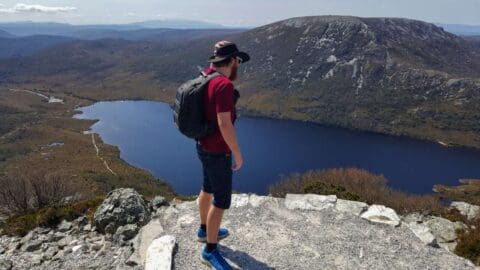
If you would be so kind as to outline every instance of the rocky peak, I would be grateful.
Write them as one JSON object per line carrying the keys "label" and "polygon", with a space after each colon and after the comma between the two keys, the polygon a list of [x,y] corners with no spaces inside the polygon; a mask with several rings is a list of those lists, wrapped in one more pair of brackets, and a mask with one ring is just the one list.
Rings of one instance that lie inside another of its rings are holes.
{"label": "rocky peak", "polygon": [[[222,225],[230,230],[231,235],[220,243],[220,249],[230,263],[238,269],[373,269],[476,269],[471,262],[452,253],[456,240],[455,229],[466,226],[460,222],[451,222],[442,218],[413,213],[406,216],[398,216],[393,209],[380,205],[369,205],[362,202],[342,200],[333,195],[289,194],[284,199],[252,194],[233,194],[231,209],[226,212]],[[198,226],[198,206],[195,201],[166,203],[162,198],[156,198],[145,208],[152,218],[144,226],[138,217],[145,216],[140,212],[131,212],[130,223],[124,224],[121,219],[113,218],[111,222],[118,222],[116,233],[98,233],[99,228],[88,223],[84,216],[70,222],[63,221],[57,228],[37,228],[22,238],[0,236],[0,269],[172,269],[198,269],[202,268],[199,256],[202,246],[196,239],[196,230]],[[104,202],[104,207],[115,201],[120,202],[113,207],[114,217],[122,217],[134,204],[141,209],[145,203],[141,200],[126,200],[132,196],[138,198],[131,189],[121,189],[113,191]],[[457,202],[454,207],[478,211],[476,207]],[[138,226],[138,232],[125,229],[130,226]],[[126,198],[119,194],[130,194]]]}

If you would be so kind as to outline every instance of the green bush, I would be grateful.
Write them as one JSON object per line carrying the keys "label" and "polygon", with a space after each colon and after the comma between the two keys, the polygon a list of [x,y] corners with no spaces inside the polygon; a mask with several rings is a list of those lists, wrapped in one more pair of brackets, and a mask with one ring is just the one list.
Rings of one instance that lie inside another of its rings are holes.
{"label": "green bush", "polygon": [[337,185],[321,182],[310,182],[303,186],[303,193],[308,193],[326,195],[336,195],[338,198],[348,200],[360,200],[360,196],[357,195],[352,193],[348,192],[345,187]]}

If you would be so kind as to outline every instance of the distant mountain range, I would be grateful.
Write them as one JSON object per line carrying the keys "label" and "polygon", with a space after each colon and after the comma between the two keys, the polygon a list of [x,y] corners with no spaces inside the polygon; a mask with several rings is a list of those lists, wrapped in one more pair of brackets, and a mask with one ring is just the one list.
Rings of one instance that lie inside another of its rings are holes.
{"label": "distant mountain range", "polygon": [[145,29],[159,28],[182,29],[217,29],[228,28],[223,25],[199,21],[187,20],[154,20],[150,21],[140,22],[125,24],[97,25],[75,25],[63,23],[47,22],[44,23],[40,22],[32,22],[28,21],[22,22],[0,23],[0,29],[8,32],[11,34],[18,36],[43,35],[49,35],[72,36],[72,33],[91,31],[97,31],[101,30],[106,31],[121,31]]}
{"label": "distant mountain range", "polygon": [[168,103],[173,100],[175,88],[182,82],[197,75],[198,68],[206,66],[215,40],[226,39],[237,42],[242,49],[250,53],[252,60],[241,68],[240,80],[236,84],[241,91],[240,107],[244,114],[308,121],[390,134],[406,135],[454,144],[480,147],[480,52],[474,42],[447,32],[434,24],[413,20],[393,18],[363,18],[344,16],[319,16],[294,18],[237,33],[220,33],[178,43],[169,42],[112,40],[76,41],[58,45],[26,58],[8,59],[0,62],[0,81],[5,85],[28,84],[96,99],[159,97]]}
{"label": "distant mountain range", "polygon": [[46,35],[16,36],[12,35],[5,31],[0,32],[0,58],[25,57],[55,45],[61,44],[75,40],[119,39],[133,41],[141,41],[164,42],[168,43],[177,42],[184,42],[208,36],[214,36],[231,34],[240,32],[245,30],[239,29],[231,29],[227,28],[217,29],[172,29],[168,28],[154,29],[120,30],[101,29],[87,29],[71,32],[61,35]]}
{"label": "distant mountain range", "polygon": [[10,38],[15,36],[5,31],[0,29],[0,38]]}
{"label": "distant mountain range", "polygon": [[470,36],[476,36],[480,35],[480,25],[471,25],[451,24],[436,24],[441,27],[446,31],[459,35]]}

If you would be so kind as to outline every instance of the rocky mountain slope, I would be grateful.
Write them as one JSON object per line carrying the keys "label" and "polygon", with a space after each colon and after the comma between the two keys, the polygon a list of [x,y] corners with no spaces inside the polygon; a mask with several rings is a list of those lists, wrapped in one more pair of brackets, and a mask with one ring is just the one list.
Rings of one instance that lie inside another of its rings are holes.
{"label": "rocky mountain slope", "polygon": [[413,20],[394,18],[363,18],[343,16],[317,16],[294,18],[239,33],[203,38],[173,46],[151,42],[98,41],[94,43],[83,42],[60,46],[27,59],[5,61],[0,66],[0,79],[5,85],[25,84],[71,91],[79,95],[97,99],[128,98],[142,98],[137,92],[149,93],[144,98],[154,97],[172,103],[175,88],[183,81],[197,75],[199,67],[205,66],[215,41],[219,39],[231,39],[252,55],[252,61],[242,67],[238,85],[242,95],[239,105],[245,114],[302,120],[386,133],[407,135],[461,145],[480,147],[480,79],[480,50],[467,41],[432,24]]}
{"label": "rocky mountain slope", "polygon": [[[391,209],[378,205],[368,205],[364,203],[337,199],[334,195],[327,196],[307,194],[303,195],[288,194],[285,199],[245,194],[235,194],[232,199],[232,208],[226,212],[223,225],[230,229],[231,235],[220,243],[220,248],[235,269],[476,269],[471,262],[448,251],[455,245],[455,229],[464,226],[459,222],[454,223],[442,218],[416,214],[400,217]],[[198,256],[203,245],[196,241],[195,232],[198,226],[197,202],[167,202],[160,196],[147,203],[134,189],[118,189],[111,192],[94,214],[94,223],[90,224],[85,216],[70,222],[63,221],[55,229],[37,228],[22,238],[0,236],[0,269],[6,269],[205,269]]]}

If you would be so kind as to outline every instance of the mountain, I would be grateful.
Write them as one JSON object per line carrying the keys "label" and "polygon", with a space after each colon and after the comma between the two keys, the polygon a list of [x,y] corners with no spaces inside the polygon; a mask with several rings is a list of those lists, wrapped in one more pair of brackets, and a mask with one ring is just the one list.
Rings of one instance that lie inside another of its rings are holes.
{"label": "mountain", "polygon": [[118,42],[121,43],[120,39],[135,41],[149,41],[165,43],[185,42],[204,37],[237,33],[243,31],[238,29],[150,29],[128,30],[123,31],[104,29],[92,29],[88,30],[83,30],[69,33],[64,36],[40,35],[17,37],[12,36],[8,37],[0,37],[0,58],[7,58],[24,57],[32,55],[47,48],[69,42],[75,40],[119,39]]}
{"label": "mountain", "polygon": [[465,36],[464,38],[475,47],[479,48],[480,50],[480,35],[476,36]]}
{"label": "mountain", "polygon": [[87,25],[74,25],[65,23],[45,22],[33,22],[29,21],[17,22],[0,23],[0,28],[15,35],[19,36],[42,35],[61,35],[72,36],[70,33],[90,31],[124,31],[144,29],[160,28],[183,29],[216,29],[227,28],[219,24],[208,23],[199,21],[179,20],[159,20],[157,21],[149,21],[126,24]]}
{"label": "mountain", "polygon": [[10,38],[15,36],[5,31],[0,29],[0,38]]}
{"label": "mountain", "polygon": [[210,23],[201,21],[189,20],[177,20],[171,19],[173,20],[153,20],[129,24],[129,25],[136,26],[144,28],[162,28],[185,29],[208,29],[215,28],[215,29],[226,28],[222,24]]}
{"label": "mountain", "polygon": [[446,31],[459,35],[469,36],[476,35],[480,35],[480,25],[471,25],[451,24],[436,24],[441,27]]}
{"label": "mountain", "polygon": [[362,18],[346,16],[315,16],[289,19],[239,33],[212,36],[172,45],[159,42],[110,40],[65,44],[25,59],[0,62],[0,79],[6,83],[36,82],[41,85],[54,85],[81,95],[99,99],[152,97],[171,102],[176,88],[181,82],[196,75],[200,66],[205,66],[215,40],[228,39],[237,42],[241,49],[250,53],[252,60],[241,68],[241,76],[237,83],[242,95],[239,105],[245,114],[307,121],[389,134],[406,135],[460,145],[480,147],[480,51],[465,39],[445,31],[436,25],[420,21],[397,18]]}
{"label": "mountain", "polygon": [[49,47],[60,44],[68,42],[73,40],[72,38],[57,36],[52,36],[37,35],[33,36],[23,37],[16,38],[0,37],[0,58],[23,57],[29,56]]}
{"label": "mountain", "polygon": [[109,38],[113,39],[136,40],[147,40],[159,42],[172,41],[188,41],[213,35],[225,35],[245,31],[241,29],[183,29],[161,28],[153,28],[151,29],[119,30],[105,29],[87,29],[64,33],[61,35],[81,39],[92,40]]}

